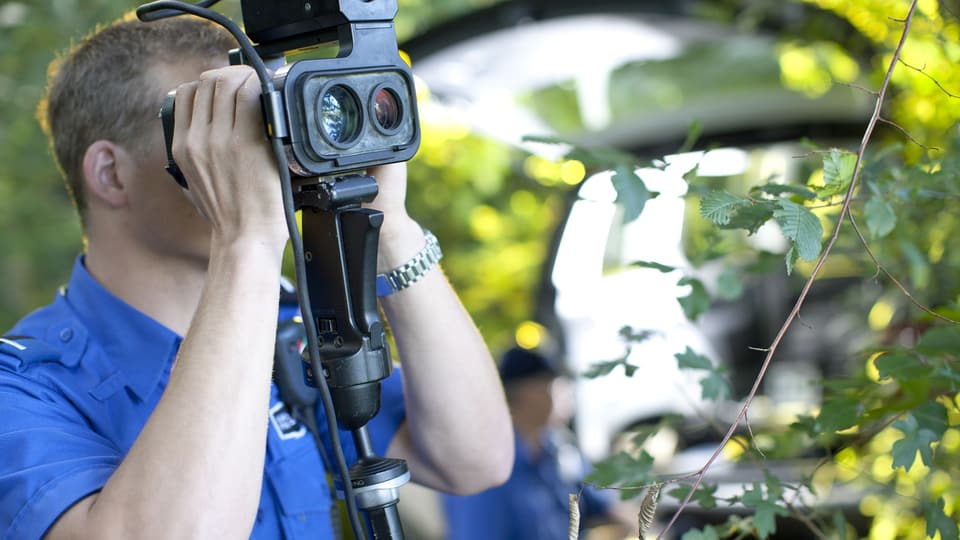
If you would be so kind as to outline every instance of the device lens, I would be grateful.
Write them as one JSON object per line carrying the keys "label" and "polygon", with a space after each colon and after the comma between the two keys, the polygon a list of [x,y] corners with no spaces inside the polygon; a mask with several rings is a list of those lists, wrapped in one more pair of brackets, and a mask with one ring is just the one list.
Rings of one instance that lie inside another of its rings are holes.
{"label": "device lens", "polygon": [[394,130],[399,127],[401,119],[401,109],[398,97],[393,91],[387,88],[382,88],[375,92],[373,106],[375,119],[380,127],[385,130],[390,131]]}
{"label": "device lens", "polygon": [[344,145],[349,143],[357,137],[361,129],[362,117],[360,106],[354,94],[343,85],[334,85],[325,91],[320,99],[320,105],[318,109],[319,122],[324,133],[330,141],[336,145]]}

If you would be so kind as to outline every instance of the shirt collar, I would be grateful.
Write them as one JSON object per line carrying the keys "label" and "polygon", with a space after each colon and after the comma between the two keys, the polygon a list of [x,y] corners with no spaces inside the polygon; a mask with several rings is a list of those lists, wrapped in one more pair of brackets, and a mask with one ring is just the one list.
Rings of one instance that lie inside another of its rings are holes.
{"label": "shirt collar", "polygon": [[156,388],[167,367],[174,357],[182,339],[179,335],[128,304],[102,286],[86,269],[82,254],[76,260],[64,297],[88,331],[93,342],[98,344],[106,354],[107,360],[119,370],[128,386],[144,401]]}

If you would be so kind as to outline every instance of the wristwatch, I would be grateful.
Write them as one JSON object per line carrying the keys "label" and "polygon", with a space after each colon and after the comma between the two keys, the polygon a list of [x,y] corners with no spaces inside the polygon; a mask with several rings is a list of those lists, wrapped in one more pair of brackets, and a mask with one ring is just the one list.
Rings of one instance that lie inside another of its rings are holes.
{"label": "wristwatch", "polygon": [[437,238],[428,230],[424,230],[426,241],[425,246],[404,264],[385,274],[378,274],[376,280],[378,297],[384,297],[407,288],[418,281],[442,259],[442,252],[439,246]]}

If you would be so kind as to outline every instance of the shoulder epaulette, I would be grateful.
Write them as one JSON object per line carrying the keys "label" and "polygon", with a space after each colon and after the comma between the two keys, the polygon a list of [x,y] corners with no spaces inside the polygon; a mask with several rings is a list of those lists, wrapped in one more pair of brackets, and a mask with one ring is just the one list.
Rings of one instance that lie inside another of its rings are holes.
{"label": "shoulder epaulette", "polygon": [[60,351],[43,341],[30,336],[8,335],[0,337],[0,354],[18,359],[21,367],[38,362],[58,361],[62,355]]}

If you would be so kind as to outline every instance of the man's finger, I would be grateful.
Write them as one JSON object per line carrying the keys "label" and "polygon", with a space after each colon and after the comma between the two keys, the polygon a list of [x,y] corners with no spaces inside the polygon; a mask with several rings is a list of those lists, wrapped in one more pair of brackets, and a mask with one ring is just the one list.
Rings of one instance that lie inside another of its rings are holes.
{"label": "man's finger", "polygon": [[259,79],[255,72],[251,72],[237,91],[234,102],[234,128],[242,125],[252,113],[257,120],[254,125],[261,132],[265,131],[263,128],[262,113],[260,113],[259,99],[262,92]]}
{"label": "man's finger", "polygon": [[219,70],[213,102],[213,117],[217,125],[232,129],[236,121],[236,102],[238,93],[248,79],[256,73],[247,66],[232,66]]}
{"label": "man's finger", "polygon": [[213,107],[214,93],[217,85],[218,75],[207,72],[202,75],[194,99],[193,109],[192,126],[202,126],[210,124],[213,118]]}
{"label": "man's finger", "polygon": [[196,81],[181,84],[176,90],[174,122],[175,126],[175,131],[185,132],[190,127],[192,119],[195,94],[199,83]]}

